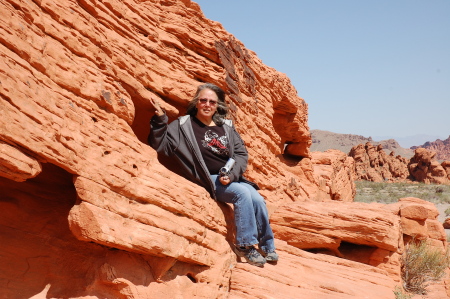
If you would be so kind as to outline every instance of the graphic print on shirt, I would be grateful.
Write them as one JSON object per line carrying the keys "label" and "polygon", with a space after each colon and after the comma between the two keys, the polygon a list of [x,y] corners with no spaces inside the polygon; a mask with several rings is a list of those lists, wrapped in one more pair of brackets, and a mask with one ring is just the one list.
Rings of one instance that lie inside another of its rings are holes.
{"label": "graphic print on shirt", "polygon": [[229,152],[228,147],[228,140],[226,136],[226,135],[221,136],[219,137],[216,133],[211,131],[212,130],[209,130],[205,132],[204,140],[202,140],[202,145],[206,148],[215,153],[222,156],[228,156]]}

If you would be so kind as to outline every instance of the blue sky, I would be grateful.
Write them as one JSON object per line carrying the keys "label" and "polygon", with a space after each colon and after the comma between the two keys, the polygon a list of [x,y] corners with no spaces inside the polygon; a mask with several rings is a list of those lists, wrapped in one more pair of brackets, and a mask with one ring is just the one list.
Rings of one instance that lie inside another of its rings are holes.
{"label": "blue sky", "polygon": [[222,24],[225,29],[245,44],[246,48],[254,51],[265,64],[287,74],[298,93],[309,105],[309,128],[341,133],[361,135],[375,139],[389,137],[398,138],[423,134],[446,139],[450,134],[450,0],[267,0],[193,0],[199,4],[206,17]]}

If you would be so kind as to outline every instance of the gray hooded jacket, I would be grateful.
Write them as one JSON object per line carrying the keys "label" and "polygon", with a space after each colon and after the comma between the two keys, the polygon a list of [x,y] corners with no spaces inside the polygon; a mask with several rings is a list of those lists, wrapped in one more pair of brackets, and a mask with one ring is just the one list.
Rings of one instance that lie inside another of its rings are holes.
{"label": "gray hooded jacket", "polygon": [[[206,165],[203,159],[194,134],[191,123],[191,117],[188,115],[180,117],[169,124],[167,115],[153,116],[150,123],[151,127],[151,131],[148,137],[148,144],[159,153],[176,160],[181,168],[181,172],[185,178],[205,188],[214,199],[215,197],[215,186],[211,179]],[[224,127],[226,135],[229,141],[229,154],[236,162],[229,175],[231,181],[242,181],[252,185],[255,189],[259,189],[256,184],[245,179],[242,175],[247,168],[248,154],[245,146],[240,136],[233,127],[231,120],[225,120]]]}

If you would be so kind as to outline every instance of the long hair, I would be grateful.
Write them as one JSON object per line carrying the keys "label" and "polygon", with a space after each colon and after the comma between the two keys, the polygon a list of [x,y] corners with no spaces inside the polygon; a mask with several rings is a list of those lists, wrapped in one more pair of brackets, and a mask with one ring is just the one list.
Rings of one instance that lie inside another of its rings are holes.
{"label": "long hair", "polygon": [[202,90],[206,89],[210,89],[216,94],[218,98],[217,109],[213,116],[213,120],[216,125],[222,125],[226,116],[227,116],[229,108],[225,101],[225,92],[219,87],[211,83],[205,83],[198,87],[193,99],[189,103],[187,109],[187,114],[192,116],[196,115],[198,111],[196,107],[199,99],[199,94]]}

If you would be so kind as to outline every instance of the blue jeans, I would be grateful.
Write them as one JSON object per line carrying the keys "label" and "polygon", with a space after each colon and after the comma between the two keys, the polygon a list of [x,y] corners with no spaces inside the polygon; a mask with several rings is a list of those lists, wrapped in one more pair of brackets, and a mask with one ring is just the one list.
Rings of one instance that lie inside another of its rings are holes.
{"label": "blue jeans", "polygon": [[228,203],[232,203],[234,207],[234,213],[236,232],[236,246],[249,246],[258,244],[263,251],[268,252],[275,250],[273,233],[269,223],[269,217],[264,198],[259,194],[255,188],[248,184],[243,182],[233,182],[227,185],[220,183],[218,175],[210,175],[211,179],[215,186],[215,193],[218,201]]}

